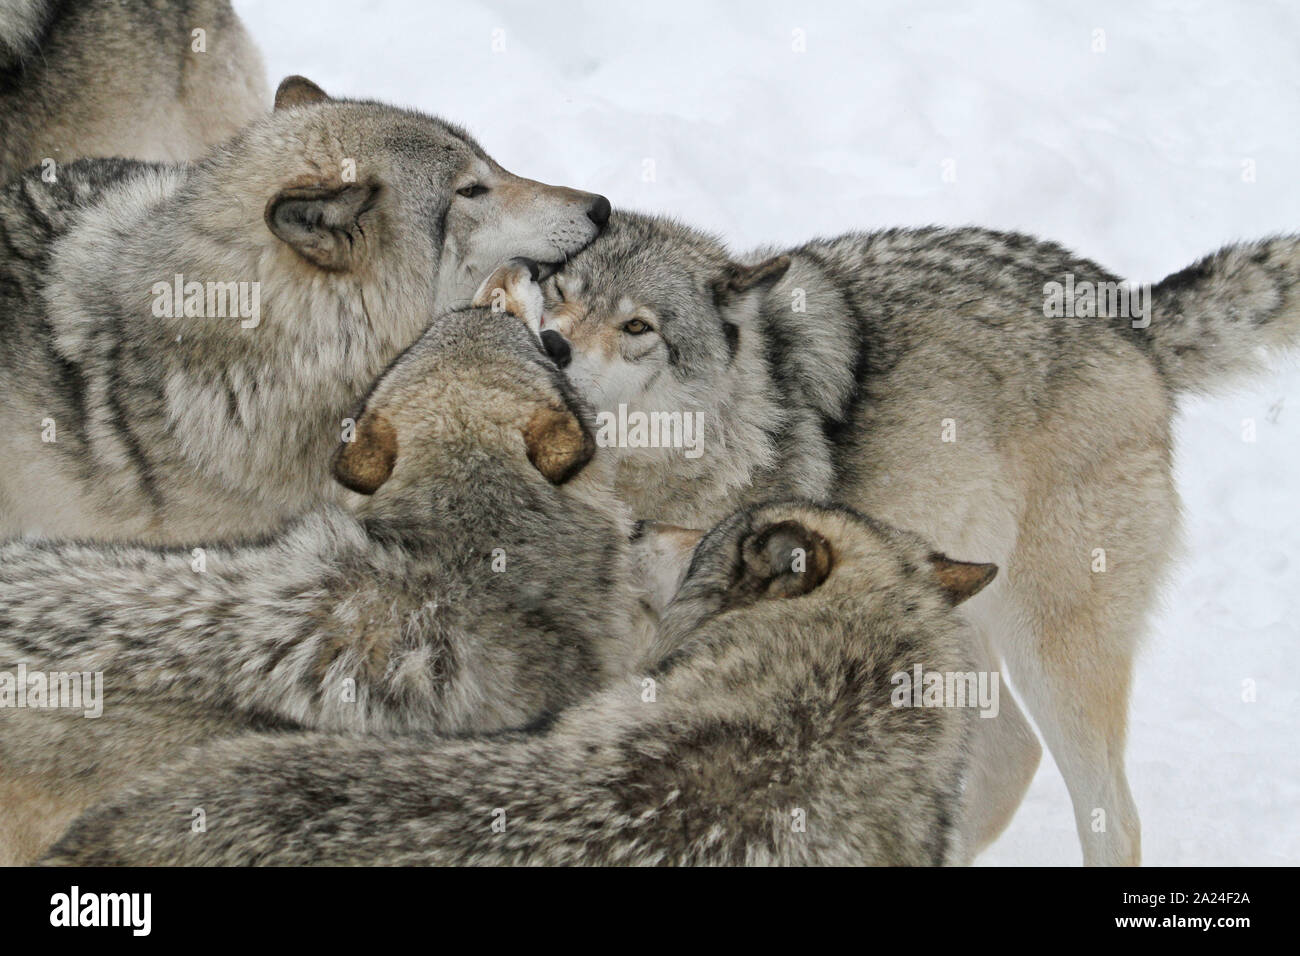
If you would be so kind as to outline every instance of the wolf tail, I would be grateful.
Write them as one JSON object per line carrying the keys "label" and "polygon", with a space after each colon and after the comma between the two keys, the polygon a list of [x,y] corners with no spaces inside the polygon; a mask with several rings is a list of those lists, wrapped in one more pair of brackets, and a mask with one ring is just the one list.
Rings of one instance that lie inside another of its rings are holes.
{"label": "wolf tail", "polygon": [[1284,236],[1228,246],[1163,279],[1152,289],[1148,327],[1141,331],[1164,378],[1176,391],[1207,392],[1265,366],[1267,353],[1285,351],[1300,346],[1300,237]]}

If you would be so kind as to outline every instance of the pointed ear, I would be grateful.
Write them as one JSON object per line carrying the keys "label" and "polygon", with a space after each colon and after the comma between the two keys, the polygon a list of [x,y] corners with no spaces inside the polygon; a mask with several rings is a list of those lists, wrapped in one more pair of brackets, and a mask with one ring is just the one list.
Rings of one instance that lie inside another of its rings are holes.
{"label": "pointed ear", "polygon": [[334,478],[347,489],[370,496],[389,479],[394,468],[398,452],[397,434],[391,423],[381,413],[362,413],[357,424],[353,441],[343,443],[335,455],[333,469]]}
{"label": "pointed ear", "polygon": [[594,438],[587,427],[571,409],[542,406],[528,420],[521,430],[525,441],[529,461],[551,484],[560,485],[577,475],[594,455],[596,446]]}
{"label": "pointed ear", "polygon": [[809,593],[821,585],[830,574],[833,558],[829,543],[822,535],[795,521],[782,521],[752,533],[741,543],[742,574],[736,585],[758,597],[775,598],[790,598]]}
{"label": "pointed ear", "polygon": [[780,280],[789,268],[791,261],[789,255],[780,255],[753,265],[743,265],[736,263],[729,263],[724,269],[722,274],[714,280],[713,287],[715,301],[720,308],[733,301],[739,294],[761,286],[769,286]]}
{"label": "pointed ear", "polygon": [[482,282],[471,301],[471,306],[491,308],[495,312],[504,312],[523,320],[526,326],[536,334],[540,334],[540,328],[544,306],[544,297],[538,282],[540,267],[536,261],[525,257],[515,257],[500,266]]}
{"label": "pointed ear", "polygon": [[650,609],[660,615],[675,595],[687,571],[696,546],[703,536],[703,531],[644,520],[636,522],[629,542],[634,578],[634,586]]}
{"label": "pointed ear", "polygon": [[951,606],[955,606],[974,596],[994,579],[998,570],[995,564],[966,562],[954,560],[941,553],[936,552],[929,555],[928,559],[932,567],[934,577],[947,598]]}
{"label": "pointed ear", "polygon": [[301,75],[290,75],[281,81],[274,97],[274,109],[278,110],[330,101],[330,97],[315,83]]}
{"label": "pointed ear", "polygon": [[351,268],[364,245],[358,246],[360,217],[371,210],[377,201],[378,187],[370,185],[351,184],[340,186],[316,186],[284,189],[271,199],[265,210],[264,217],[270,231],[308,261],[328,271],[346,271]]}

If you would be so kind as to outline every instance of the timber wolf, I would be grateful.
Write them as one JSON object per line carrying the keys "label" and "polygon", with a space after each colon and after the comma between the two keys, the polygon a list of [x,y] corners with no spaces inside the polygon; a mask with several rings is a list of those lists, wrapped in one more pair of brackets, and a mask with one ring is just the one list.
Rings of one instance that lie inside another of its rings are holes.
{"label": "timber wolf", "polygon": [[165,0],[119,0],[113,3],[73,2],[66,0],[0,0],[0,182],[29,167],[41,165],[43,174],[57,176],[60,167],[84,156],[116,156],[155,161],[196,159],[268,110],[270,101],[261,55],[227,0],[204,0],[183,3]]}
{"label": "timber wolf", "polygon": [[[520,322],[482,309],[444,316],[386,372],[365,400],[354,441],[342,444],[332,467],[340,480],[365,494],[355,514],[327,505],[256,544],[198,549],[27,541],[0,546],[0,845],[0,861],[31,860],[82,809],[195,742],[258,728],[312,728],[352,733],[484,733],[536,724],[630,669],[648,645],[648,630],[628,578],[630,524],[611,492],[591,437],[590,413]],[[102,717],[87,720],[81,710],[15,707],[14,676],[21,667],[32,673],[102,674]]]}
{"label": "timber wolf", "polygon": [[[1086,864],[1136,864],[1140,857],[1139,821],[1123,768],[1133,651],[1177,544],[1179,506],[1171,472],[1171,416],[1179,393],[1208,391],[1259,366],[1260,349],[1285,349],[1300,340],[1300,241],[1287,236],[1227,247],[1133,297],[1131,315],[1098,292],[1123,289],[1119,277],[1057,245],[1021,235],[970,228],[897,229],[838,237],[736,260],[718,240],[671,220],[620,214],[605,236],[546,283],[542,338],[598,413],[702,415],[705,425],[703,454],[694,458],[672,442],[615,442],[618,492],[637,516],[702,527],[746,501],[789,495],[839,501],[934,540],[945,552],[983,555],[1007,570],[967,611],[983,636],[989,668],[1004,661],[1069,786]],[[1009,822],[1039,762],[1039,744],[1011,695],[1003,695],[999,718],[981,722],[969,797],[968,841],[979,850]]]}
{"label": "timber wolf", "polygon": [[[953,607],[987,584],[996,568],[949,560],[920,540],[844,510],[780,502],[742,510],[719,524],[696,547],[643,671],[566,710],[544,729],[468,739],[353,737],[315,733],[246,736],[219,742],[174,766],[150,774],[79,819],[54,847],[46,862],[87,865],[412,865],[435,864],[758,865],[762,864],[929,865],[961,861],[959,796],[972,711],[960,707],[906,708],[891,702],[890,675],[919,663],[939,671],[968,671],[971,666]],[[204,831],[194,829],[196,807],[204,814]]]}
{"label": "timber wolf", "polygon": [[65,167],[53,185],[31,170],[0,193],[0,388],[9,418],[0,440],[0,538],[20,533],[191,546],[269,531],[303,511],[342,497],[329,472],[330,449],[354,426],[347,413],[380,373],[441,312],[465,306],[494,265],[515,255],[553,263],[578,251],[599,233],[610,213],[604,197],[524,180],[503,170],[462,129],[428,116],[371,102],[332,100],[308,80],[292,76],[279,85],[275,111],[196,163],[164,165],[115,160],[84,160]]}

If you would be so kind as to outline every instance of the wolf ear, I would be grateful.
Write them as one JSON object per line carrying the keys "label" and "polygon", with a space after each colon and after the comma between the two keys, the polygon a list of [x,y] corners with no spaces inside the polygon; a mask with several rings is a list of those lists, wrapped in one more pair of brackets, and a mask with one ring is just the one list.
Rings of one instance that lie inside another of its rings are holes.
{"label": "wolf ear", "polygon": [[735,585],[759,597],[790,598],[809,593],[821,585],[830,574],[834,558],[829,544],[822,535],[795,521],[789,520],[770,525],[749,535],[741,542],[742,573]]}
{"label": "wolf ear", "polygon": [[995,564],[966,562],[954,560],[941,553],[936,552],[927,556],[936,581],[952,606],[956,606],[978,593],[994,579],[998,570]]}
{"label": "wolf ear", "polygon": [[704,535],[703,531],[652,521],[641,520],[636,522],[629,540],[635,586],[641,598],[655,614],[661,614],[676,594],[686,574],[696,546]]}
{"label": "wolf ear", "polygon": [[715,301],[719,307],[727,305],[742,293],[761,286],[769,286],[780,280],[790,267],[791,261],[789,255],[779,255],[753,265],[744,265],[732,262],[725,267],[721,275],[714,280],[713,287]]}
{"label": "wolf ear", "polygon": [[264,217],[270,231],[308,261],[328,271],[346,271],[352,266],[357,255],[356,236],[359,218],[375,206],[378,188],[370,185],[351,184],[339,187],[319,186],[282,189],[266,206]]}
{"label": "wolf ear", "polygon": [[526,446],[529,461],[553,485],[563,484],[578,474],[594,455],[596,446],[594,438],[587,427],[571,409],[546,405],[535,411],[521,429]]}
{"label": "wolf ear", "polygon": [[301,75],[290,75],[281,81],[277,89],[274,100],[274,110],[278,110],[330,101],[330,97],[315,83]]}
{"label": "wolf ear", "polygon": [[397,432],[387,418],[377,413],[362,413],[357,424],[353,441],[343,443],[336,453],[333,464],[333,473],[336,480],[346,488],[365,495],[371,495],[388,480],[393,471],[398,452]]}

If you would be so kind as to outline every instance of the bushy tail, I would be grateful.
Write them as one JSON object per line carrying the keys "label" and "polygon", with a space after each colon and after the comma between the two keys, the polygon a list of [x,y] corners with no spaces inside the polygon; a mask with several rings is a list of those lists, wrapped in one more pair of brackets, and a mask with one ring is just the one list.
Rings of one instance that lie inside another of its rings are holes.
{"label": "bushy tail", "polygon": [[1277,237],[1227,247],[1162,280],[1151,291],[1150,325],[1142,332],[1161,372],[1174,390],[1206,393],[1265,366],[1267,353],[1300,347],[1300,237]]}

